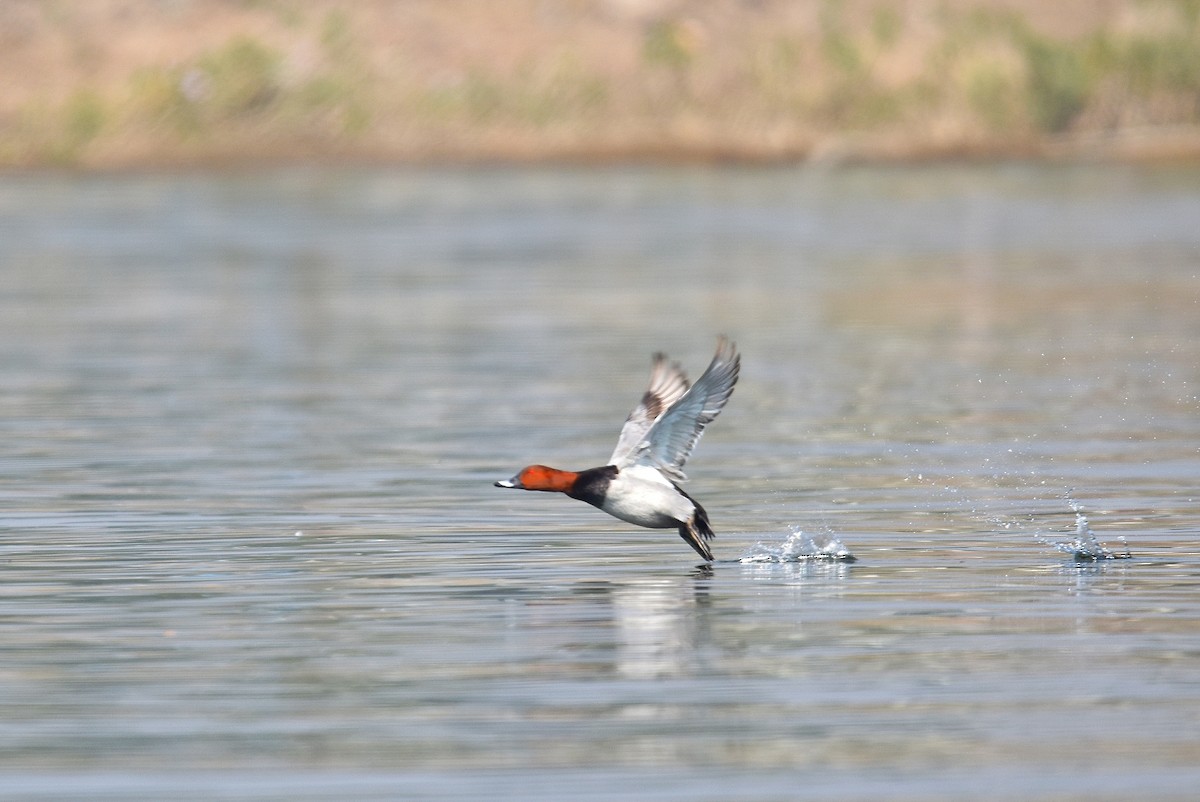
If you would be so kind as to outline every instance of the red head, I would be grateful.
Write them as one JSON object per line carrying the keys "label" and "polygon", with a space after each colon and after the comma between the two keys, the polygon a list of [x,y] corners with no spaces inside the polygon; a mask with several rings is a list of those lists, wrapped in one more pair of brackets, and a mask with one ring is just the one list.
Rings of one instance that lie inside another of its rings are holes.
{"label": "red head", "polygon": [[519,489],[557,492],[568,492],[574,484],[578,476],[577,472],[565,471],[542,465],[532,465],[523,469],[511,479],[496,482],[494,486]]}

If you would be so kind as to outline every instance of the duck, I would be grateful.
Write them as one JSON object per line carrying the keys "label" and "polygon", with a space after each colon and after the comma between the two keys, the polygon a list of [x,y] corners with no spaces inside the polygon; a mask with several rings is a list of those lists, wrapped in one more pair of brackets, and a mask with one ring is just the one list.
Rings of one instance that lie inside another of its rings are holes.
{"label": "duck", "polygon": [[707,426],[719,415],[732,393],[739,376],[740,356],[734,343],[723,336],[719,338],[714,357],[700,378],[692,385],[680,365],[660,352],[653,355],[649,386],[624,423],[615,449],[607,464],[574,472],[537,464],[527,466],[511,478],[495,482],[495,487],[560,493],[589,504],[621,520],[652,529],[677,528],[680,537],[707,562],[714,561],[710,543],[715,535],[704,507],[679,486],[688,479],[682,469]]}

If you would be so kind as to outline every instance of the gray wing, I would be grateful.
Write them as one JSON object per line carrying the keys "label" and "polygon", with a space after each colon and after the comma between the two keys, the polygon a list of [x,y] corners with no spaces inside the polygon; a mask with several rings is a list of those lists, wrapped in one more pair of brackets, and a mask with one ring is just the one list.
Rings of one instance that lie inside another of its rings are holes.
{"label": "gray wing", "polygon": [[690,384],[678,363],[668,361],[665,354],[656,352],[649,385],[637,407],[633,409],[622,428],[617,445],[608,464],[617,464],[628,459],[631,454],[642,442],[656,420],[685,394]]}
{"label": "gray wing", "polygon": [[[682,468],[698,441],[706,425],[716,418],[730,397],[739,374],[740,357],[734,344],[721,337],[712,361],[702,376],[649,426],[640,440],[618,465],[643,464],[658,468],[675,481],[687,481]],[[627,434],[622,431],[622,443]]]}

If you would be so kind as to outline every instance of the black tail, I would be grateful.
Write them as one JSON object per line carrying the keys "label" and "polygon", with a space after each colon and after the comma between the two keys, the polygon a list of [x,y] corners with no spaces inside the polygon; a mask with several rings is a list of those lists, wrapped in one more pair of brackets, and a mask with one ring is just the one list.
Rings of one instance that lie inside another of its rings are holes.
{"label": "black tail", "polygon": [[695,508],[692,517],[687,521],[681,524],[679,528],[679,533],[682,539],[686,542],[707,561],[711,562],[714,558],[710,548],[709,543],[715,536],[708,519],[706,511],[697,503],[693,501]]}

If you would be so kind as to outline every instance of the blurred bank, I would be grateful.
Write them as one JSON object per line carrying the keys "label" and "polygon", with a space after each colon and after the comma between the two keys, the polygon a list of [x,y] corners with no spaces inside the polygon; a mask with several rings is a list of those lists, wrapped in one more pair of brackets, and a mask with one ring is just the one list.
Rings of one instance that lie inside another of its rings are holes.
{"label": "blurred bank", "polygon": [[274,0],[96,0],[86,3],[31,0],[0,4],[0,160],[2,167],[72,166],[92,169],[304,162],[399,163],[472,161],[801,160],[972,158],[1200,159],[1200,0],[964,0],[958,3],[929,0],[502,0],[429,0],[291,3]]}

